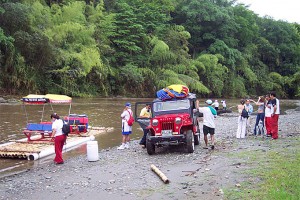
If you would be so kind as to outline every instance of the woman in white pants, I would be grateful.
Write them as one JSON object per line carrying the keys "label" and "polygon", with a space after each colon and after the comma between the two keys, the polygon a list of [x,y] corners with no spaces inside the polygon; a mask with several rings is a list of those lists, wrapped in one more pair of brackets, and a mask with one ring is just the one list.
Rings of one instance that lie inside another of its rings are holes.
{"label": "woman in white pants", "polygon": [[243,99],[239,102],[242,103],[237,106],[239,115],[238,118],[238,127],[236,135],[236,138],[245,138],[246,132],[247,118],[242,117],[241,115],[242,111],[245,107],[245,99],[244,101]]}

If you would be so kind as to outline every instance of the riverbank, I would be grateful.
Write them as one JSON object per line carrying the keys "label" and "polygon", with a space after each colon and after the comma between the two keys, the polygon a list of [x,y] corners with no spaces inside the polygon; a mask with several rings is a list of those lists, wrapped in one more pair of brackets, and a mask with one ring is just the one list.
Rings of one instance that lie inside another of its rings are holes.
{"label": "riverbank", "polygon": [[[288,154],[293,157],[293,152],[299,151],[300,127],[299,122],[300,112],[295,110],[289,110],[286,115],[279,116],[279,140],[273,140],[250,136],[246,139],[242,140],[235,139],[237,124],[237,113],[224,114],[216,119],[216,137],[217,143],[214,150],[207,150],[202,148],[203,142],[203,136],[201,136],[201,145],[197,146],[193,154],[184,153],[183,149],[173,148],[168,149],[162,148],[153,156],[149,156],[145,149],[140,148],[137,141],[133,141],[130,149],[120,151],[115,148],[102,149],[99,153],[100,160],[96,162],[88,162],[86,156],[81,156],[66,160],[64,165],[45,164],[22,173],[0,179],[0,199],[100,199],[190,199],[194,198],[203,199],[234,199],[238,196],[244,199],[251,199],[251,194],[263,180],[259,177],[249,174],[249,170],[264,170],[268,163],[268,159],[261,159],[257,160],[255,155],[262,155],[267,156],[273,153],[284,157]],[[150,169],[151,164],[156,165],[170,180],[170,184],[165,184]]]}

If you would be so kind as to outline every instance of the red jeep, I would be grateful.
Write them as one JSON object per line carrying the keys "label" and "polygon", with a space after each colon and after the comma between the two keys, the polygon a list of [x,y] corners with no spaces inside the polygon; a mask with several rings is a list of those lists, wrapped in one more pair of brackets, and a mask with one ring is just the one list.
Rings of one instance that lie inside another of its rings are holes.
{"label": "red jeep", "polygon": [[196,112],[195,102],[196,100],[196,95],[190,93],[188,97],[181,99],[176,99],[163,101],[156,98],[151,104],[151,111],[152,115],[150,119],[143,118],[139,118],[138,115],[137,108],[141,108],[140,104],[146,104],[146,102],[137,102],[135,106],[136,120],[142,128],[146,128],[149,130],[147,135],[146,144],[147,151],[149,155],[155,154],[155,147],[162,145],[177,145],[181,144],[186,145],[187,151],[193,154],[195,145],[199,145],[200,139],[200,134]]}

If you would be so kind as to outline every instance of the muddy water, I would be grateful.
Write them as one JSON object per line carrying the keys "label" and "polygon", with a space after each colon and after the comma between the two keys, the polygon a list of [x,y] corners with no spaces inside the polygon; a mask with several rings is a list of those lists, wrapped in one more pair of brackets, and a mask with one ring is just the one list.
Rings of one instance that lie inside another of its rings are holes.
{"label": "muddy water", "polygon": [[[121,140],[121,124],[120,115],[126,102],[130,102],[133,104],[138,101],[150,101],[153,99],[121,99],[113,98],[115,99],[92,98],[74,98],[72,104],[71,113],[82,114],[88,115],[89,121],[89,125],[100,127],[113,127],[112,131],[108,133],[102,134],[96,137],[99,145],[99,149],[102,149],[119,145]],[[44,108],[44,116],[42,116],[43,110],[43,105],[32,105],[22,106],[22,104],[0,104],[0,144],[2,144],[14,140],[24,138],[22,131],[24,127],[26,127],[27,122],[36,123],[42,120],[45,121],[49,121],[52,110],[51,105],[46,105]],[[46,162],[50,162],[53,160],[53,156],[49,156],[49,157],[35,161],[31,161],[14,159],[1,159],[0,166],[0,177],[4,176],[8,174],[14,173],[32,168]],[[64,154],[64,158],[73,157],[82,154],[86,154],[86,146],[83,145],[73,150]],[[53,110],[62,116],[68,115],[69,106],[67,105],[53,105]],[[133,140],[140,139],[142,135],[142,131],[136,122],[133,127],[133,133],[131,137]],[[289,108],[295,108],[293,101],[286,100],[281,102],[283,110]],[[227,108],[237,105],[239,99],[231,99],[227,101]],[[204,106],[204,99],[200,100],[200,104]]]}

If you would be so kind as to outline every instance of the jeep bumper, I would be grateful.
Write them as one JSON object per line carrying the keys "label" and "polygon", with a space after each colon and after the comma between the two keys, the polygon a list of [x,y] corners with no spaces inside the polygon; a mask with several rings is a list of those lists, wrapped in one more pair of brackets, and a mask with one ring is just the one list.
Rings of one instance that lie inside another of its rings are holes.
{"label": "jeep bumper", "polygon": [[186,136],[181,134],[180,135],[164,136],[153,136],[147,137],[147,140],[153,144],[179,144],[186,143]]}

